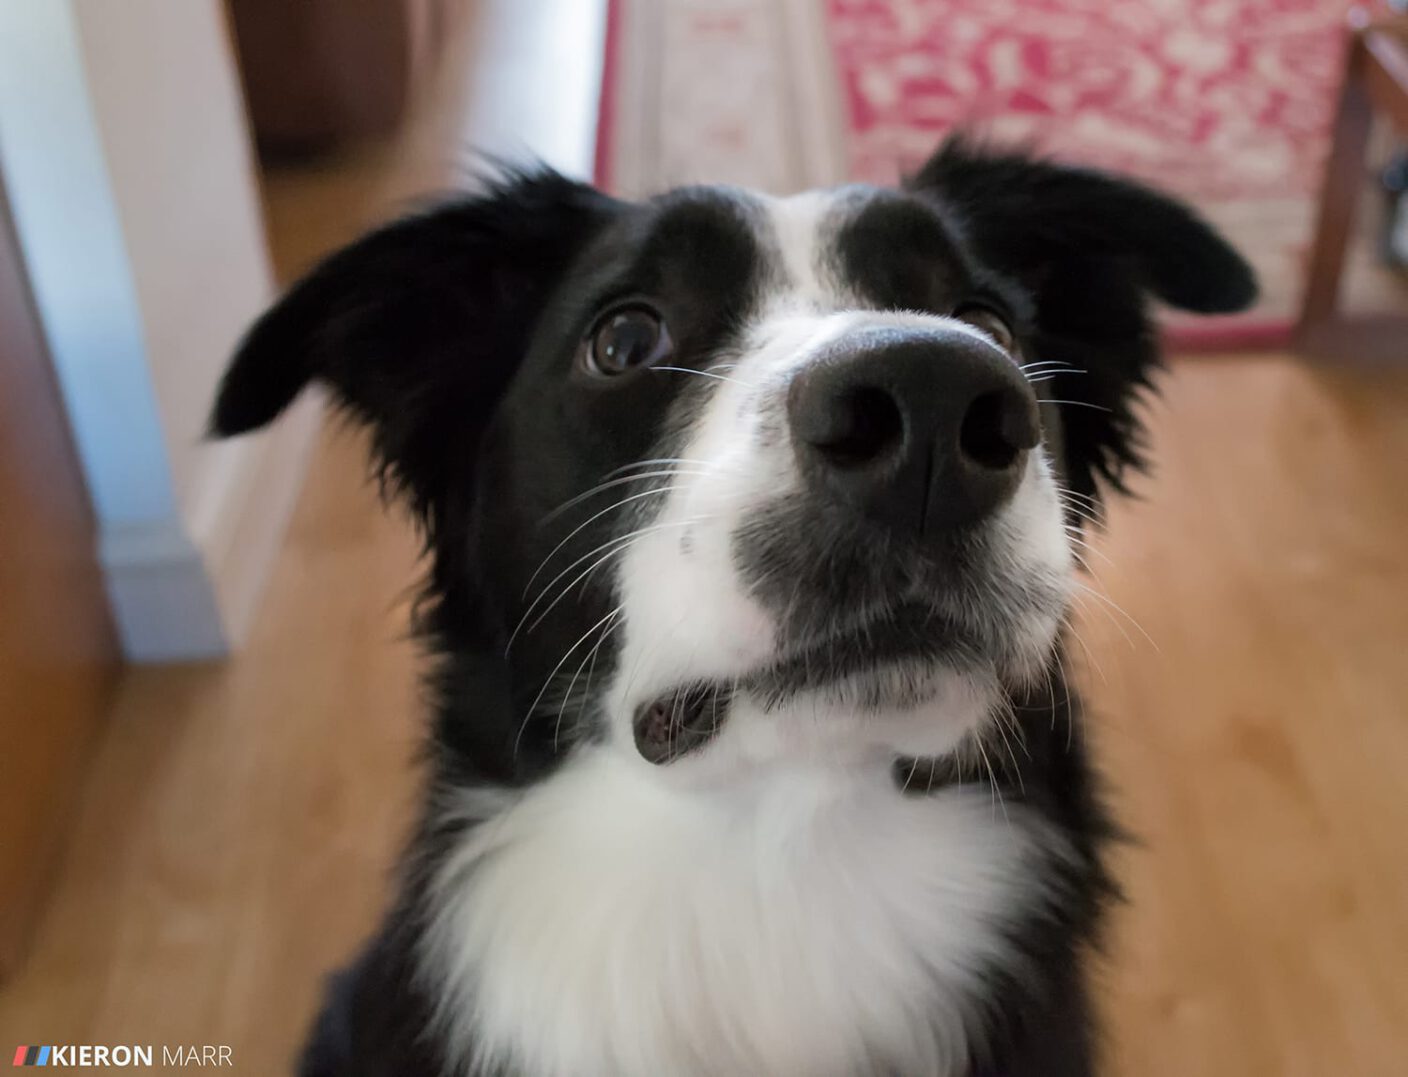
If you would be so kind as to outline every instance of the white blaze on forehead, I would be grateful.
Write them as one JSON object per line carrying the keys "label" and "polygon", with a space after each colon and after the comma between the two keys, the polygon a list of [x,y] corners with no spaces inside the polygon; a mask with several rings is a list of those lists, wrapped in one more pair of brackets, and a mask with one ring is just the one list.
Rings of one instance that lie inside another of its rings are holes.
{"label": "white blaze on forehead", "polygon": [[798,305],[809,305],[821,309],[834,308],[839,297],[824,271],[825,244],[829,242],[828,229],[824,227],[828,218],[836,216],[841,193],[831,191],[811,191],[785,198],[769,199],[765,205],[776,243],[776,250],[785,284],[776,297]]}
{"label": "white blaze on forehead", "polygon": [[[765,308],[791,308],[821,312],[869,307],[845,278],[845,272],[836,243],[847,221],[864,207],[869,192],[867,188],[854,186],[827,190],[810,191],[783,198],[766,199],[763,204],[774,235],[775,254],[783,283],[764,299]],[[938,327],[961,332],[994,346],[998,344],[990,334],[967,321],[931,314],[890,311],[884,314],[886,326],[903,328],[907,323],[920,330]]]}

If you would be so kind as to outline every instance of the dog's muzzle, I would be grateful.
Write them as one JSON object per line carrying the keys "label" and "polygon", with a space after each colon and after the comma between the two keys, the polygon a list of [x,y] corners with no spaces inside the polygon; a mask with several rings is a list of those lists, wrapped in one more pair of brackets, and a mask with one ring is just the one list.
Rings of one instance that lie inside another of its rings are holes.
{"label": "dog's muzzle", "polygon": [[848,336],[796,375],[789,388],[787,406],[794,447],[803,479],[812,492],[840,503],[896,535],[923,540],[975,524],[992,515],[1012,497],[1021,482],[1028,452],[1038,444],[1040,429],[1036,397],[1015,362],[996,346],[965,330],[942,328],[922,331],[873,330]]}

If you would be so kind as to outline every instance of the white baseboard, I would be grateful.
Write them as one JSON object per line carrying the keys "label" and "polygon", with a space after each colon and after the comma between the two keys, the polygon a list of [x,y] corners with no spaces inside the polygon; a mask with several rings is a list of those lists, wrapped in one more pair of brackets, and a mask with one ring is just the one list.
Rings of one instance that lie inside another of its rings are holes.
{"label": "white baseboard", "polygon": [[100,557],[124,653],[133,662],[171,662],[218,658],[238,648],[247,636],[295,506],[321,423],[322,397],[308,392],[266,432],[212,448],[209,472],[200,486],[203,497],[188,517],[107,531],[100,537]]}
{"label": "white baseboard", "polygon": [[125,657],[132,662],[168,662],[220,657],[230,649],[215,594],[202,557],[178,518],[139,527],[128,526],[105,530],[99,541],[99,554],[111,607]]}

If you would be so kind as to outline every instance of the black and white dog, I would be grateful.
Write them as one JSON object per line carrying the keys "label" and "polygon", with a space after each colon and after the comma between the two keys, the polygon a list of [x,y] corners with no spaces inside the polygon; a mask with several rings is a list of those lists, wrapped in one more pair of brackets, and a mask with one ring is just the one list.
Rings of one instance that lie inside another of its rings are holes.
{"label": "black and white dog", "polygon": [[1081,967],[1112,885],[1101,859],[1111,828],[1097,800],[1060,654],[1075,570],[1072,540],[1100,493],[1140,460],[1135,400],[1157,362],[1149,299],[1200,312],[1235,311],[1256,292],[1248,266],[1189,209],[1129,181],[953,139],[899,190],[850,187],[778,198],[703,186],[628,204],[545,170],[517,174],[380,230],[327,260],[261,319],[242,344],[221,388],[212,427],[227,436],[267,424],[312,380],[371,430],[382,473],[422,524],[431,560],[419,625],[435,658],[429,793],[383,931],[335,986],[303,1063],[306,1075],[533,1077],[1064,1076],[1092,1072],[1092,1032]]}

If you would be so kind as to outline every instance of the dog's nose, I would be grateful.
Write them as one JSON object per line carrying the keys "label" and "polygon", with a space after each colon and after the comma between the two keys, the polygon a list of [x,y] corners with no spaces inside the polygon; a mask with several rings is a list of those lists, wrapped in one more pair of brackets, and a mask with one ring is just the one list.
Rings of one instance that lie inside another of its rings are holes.
{"label": "dog's nose", "polygon": [[807,485],[817,492],[841,501],[878,524],[912,536],[929,537],[981,521],[1009,500],[1020,483],[1029,450],[1038,444],[1040,429],[1036,398],[1016,363],[1000,349],[969,332],[956,328],[913,332],[878,331],[845,340],[795,375],[788,392],[788,413],[795,450]]}

